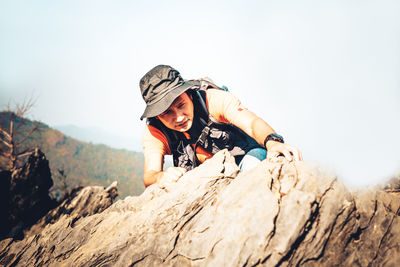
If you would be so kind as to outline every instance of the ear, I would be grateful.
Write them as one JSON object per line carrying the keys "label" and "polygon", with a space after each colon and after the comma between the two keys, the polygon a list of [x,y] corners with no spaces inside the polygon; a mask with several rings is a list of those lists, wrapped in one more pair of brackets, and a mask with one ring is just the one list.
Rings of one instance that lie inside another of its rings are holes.
{"label": "ear", "polygon": [[192,93],[190,93],[187,91],[185,92],[188,97],[192,100],[193,100],[193,96]]}

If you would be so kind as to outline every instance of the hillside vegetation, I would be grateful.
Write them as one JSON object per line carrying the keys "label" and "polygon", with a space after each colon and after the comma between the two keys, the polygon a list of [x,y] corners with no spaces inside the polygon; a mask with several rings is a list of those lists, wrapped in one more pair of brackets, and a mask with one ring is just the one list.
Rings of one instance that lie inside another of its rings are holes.
{"label": "hillside vegetation", "polygon": [[[122,149],[114,149],[104,145],[93,144],[73,139],[41,122],[33,121],[24,119],[15,122],[19,128],[16,137],[21,136],[31,128],[34,123],[38,125],[40,130],[33,133],[23,144],[21,150],[27,147],[39,147],[45,154],[49,162],[56,191],[64,187],[59,170],[63,170],[66,177],[66,181],[68,188],[72,188],[76,186],[98,185],[107,186],[114,181],[118,181],[118,191],[121,198],[130,195],[137,195],[143,192],[144,188],[142,180],[143,170],[143,154],[140,152],[135,152]],[[0,112],[0,123],[5,128],[9,127],[9,120],[13,113],[7,112]],[[5,148],[0,145],[1,150]]]}

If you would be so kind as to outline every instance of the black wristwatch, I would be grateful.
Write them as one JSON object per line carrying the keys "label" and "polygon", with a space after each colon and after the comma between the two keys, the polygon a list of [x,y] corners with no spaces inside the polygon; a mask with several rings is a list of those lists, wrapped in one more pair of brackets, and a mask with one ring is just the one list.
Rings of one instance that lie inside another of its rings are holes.
{"label": "black wristwatch", "polygon": [[274,141],[281,142],[279,143],[284,143],[284,140],[282,136],[278,134],[274,133],[271,134],[270,134],[265,138],[264,143],[264,147],[266,147],[266,143],[271,140]]}

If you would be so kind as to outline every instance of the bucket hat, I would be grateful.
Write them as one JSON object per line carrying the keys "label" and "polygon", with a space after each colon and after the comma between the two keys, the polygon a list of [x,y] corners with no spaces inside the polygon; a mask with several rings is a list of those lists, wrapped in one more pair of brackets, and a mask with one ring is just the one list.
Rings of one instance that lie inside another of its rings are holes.
{"label": "bucket hat", "polygon": [[158,65],[145,74],[140,81],[140,88],[142,96],[146,104],[146,107],[144,112],[140,119],[154,117],[161,114],[170,107],[170,106],[177,97],[190,88],[197,84],[195,80],[184,81],[179,72],[170,66],[166,65]]}

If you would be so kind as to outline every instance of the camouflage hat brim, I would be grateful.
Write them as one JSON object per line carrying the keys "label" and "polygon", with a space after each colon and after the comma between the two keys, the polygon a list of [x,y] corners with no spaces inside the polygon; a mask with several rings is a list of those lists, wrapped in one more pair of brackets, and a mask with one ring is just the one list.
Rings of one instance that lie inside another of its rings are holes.
{"label": "camouflage hat brim", "polygon": [[140,119],[142,120],[145,118],[149,118],[154,117],[159,115],[168,109],[176,98],[189,89],[193,87],[198,85],[198,82],[194,80],[188,80],[190,81],[185,81],[177,86],[173,88],[161,98],[157,101],[147,105],[143,114]]}

